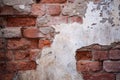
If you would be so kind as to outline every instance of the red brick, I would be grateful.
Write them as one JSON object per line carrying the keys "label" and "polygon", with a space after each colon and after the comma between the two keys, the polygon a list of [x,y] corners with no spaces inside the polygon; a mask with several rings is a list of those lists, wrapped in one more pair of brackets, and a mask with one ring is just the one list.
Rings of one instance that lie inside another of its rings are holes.
{"label": "red brick", "polygon": [[58,16],[60,17],[56,16],[58,17],[51,17],[50,19],[50,23],[49,21],[47,25],[57,25],[63,23],[68,23],[68,16]]}
{"label": "red brick", "polygon": [[100,62],[94,61],[96,62],[90,61],[77,61],[77,71],[80,72],[86,72],[95,71],[99,71],[101,69],[101,65]]}
{"label": "red brick", "polygon": [[4,62],[0,62],[0,73],[6,72],[6,67],[7,67],[5,63]]}
{"label": "red brick", "polygon": [[109,58],[112,59],[120,59],[120,50],[110,50],[109,54]]}
{"label": "red brick", "polygon": [[23,36],[27,38],[40,38],[44,37],[44,35],[40,33],[38,28],[32,27],[28,28],[23,29]]}
{"label": "red brick", "polygon": [[19,60],[28,59],[30,55],[28,50],[17,50],[14,52],[14,56],[15,60]]}
{"label": "red brick", "polygon": [[11,62],[7,63],[7,69],[6,67],[7,71],[12,71],[10,72],[16,71],[27,70],[31,70],[36,69],[36,63],[33,61],[21,61],[17,62]]}
{"label": "red brick", "polygon": [[31,13],[32,15],[36,15],[40,17],[44,15],[45,15],[46,11],[46,6],[43,4],[33,4],[32,6]]}
{"label": "red brick", "polygon": [[30,44],[29,48],[33,49],[37,49],[38,48],[39,40],[37,39],[29,39],[30,43]]}
{"label": "red brick", "polygon": [[14,56],[15,60],[34,60],[39,56],[41,56],[39,54],[40,50],[36,49],[31,49],[33,50],[15,50],[14,52]]}
{"label": "red brick", "polygon": [[104,61],[103,63],[103,67],[105,71],[110,72],[120,72],[120,61]]}
{"label": "red brick", "polygon": [[42,48],[47,46],[48,47],[51,45],[51,41],[49,40],[39,40],[39,48],[42,49]]}
{"label": "red brick", "polygon": [[66,2],[66,0],[41,0],[42,3],[62,3]]}
{"label": "red brick", "polygon": [[115,75],[111,73],[94,73],[92,74],[87,73],[83,74],[83,76],[84,80],[115,80]]}
{"label": "red brick", "polygon": [[31,49],[30,51],[30,55],[29,59],[31,60],[35,60],[41,56],[40,51],[39,49]]}
{"label": "red brick", "polygon": [[83,51],[77,50],[76,52],[76,56],[75,56],[77,61],[82,60],[91,60],[92,59],[92,55],[91,51]]}
{"label": "red brick", "polygon": [[10,6],[2,6],[4,7],[0,7],[0,15],[17,15],[21,13],[19,12],[12,7]]}
{"label": "red brick", "polygon": [[74,16],[76,17],[70,17],[70,18],[69,22],[72,23],[74,22],[81,23],[82,25],[83,21],[82,17],[78,17]]}
{"label": "red brick", "polygon": [[55,5],[57,4],[52,5],[54,4],[50,4],[46,5],[47,10],[47,14],[54,16],[56,16],[60,14],[61,13],[61,9],[60,5]]}
{"label": "red brick", "polygon": [[27,49],[28,48],[33,49],[37,49],[38,47],[39,40],[37,39],[26,39],[22,38],[20,39],[8,39],[8,41],[7,48],[10,49]]}
{"label": "red brick", "polygon": [[15,74],[13,73],[0,73],[0,80],[13,80]]}
{"label": "red brick", "polygon": [[94,50],[93,53],[93,59],[96,60],[104,60],[108,59],[108,51],[98,51]]}
{"label": "red brick", "polygon": [[24,49],[29,48],[31,44],[30,41],[27,40],[22,38],[23,39],[9,39],[8,41],[7,48],[10,49]]}
{"label": "red brick", "polygon": [[29,26],[35,26],[36,22],[36,18],[34,17],[8,17],[7,20],[7,26],[10,27],[15,27],[24,26],[22,27]]}
{"label": "red brick", "polygon": [[13,55],[12,51],[10,51],[4,52],[2,49],[0,52],[0,60],[2,61],[7,60],[8,61],[13,59]]}

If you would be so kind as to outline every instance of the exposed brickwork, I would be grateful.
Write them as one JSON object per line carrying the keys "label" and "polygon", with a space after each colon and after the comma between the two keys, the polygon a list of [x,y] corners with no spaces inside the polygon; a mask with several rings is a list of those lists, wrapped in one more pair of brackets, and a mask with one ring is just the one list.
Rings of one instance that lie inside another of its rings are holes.
{"label": "exposed brickwork", "polygon": [[105,71],[110,72],[120,72],[120,61],[104,61],[103,63],[103,67]]}
{"label": "exposed brickwork", "polygon": [[104,60],[108,59],[108,51],[100,51],[96,50],[98,51],[93,51],[93,59],[96,60]]}
{"label": "exposed brickwork", "polygon": [[88,73],[86,74],[87,73],[83,74],[84,78],[84,80],[115,80],[115,75],[111,73],[96,73],[90,74]]}
{"label": "exposed brickwork", "polygon": [[36,18],[34,17],[8,17],[7,20],[7,26],[10,27],[14,27],[27,26],[35,26],[36,20]]}
{"label": "exposed brickwork", "polygon": [[109,54],[109,58],[112,59],[117,60],[115,59],[120,59],[120,50],[110,50]]}
{"label": "exposed brickwork", "polygon": [[47,9],[47,14],[54,16],[56,16],[60,14],[61,10],[61,6],[59,5],[53,5],[49,4],[51,5],[46,5]]}
{"label": "exposed brickwork", "polygon": [[88,61],[78,61],[77,64],[77,70],[80,72],[84,72],[89,71],[87,72],[94,71],[99,71],[101,69],[101,65],[100,62],[96,62]]}
{"label": "exposed brickwork", "polygon": [[92,59],[92,55],[91,51],[81,51],[77,50],[76,53],[76,59],[77,61],[82,60],[91,60]]}
{"label": "exposed brickwork", "polygon": [[[87,0],[38,0],[37,3],[28,4],[27,2],[25,6],[22,6],[19,3],[19,7],[15,7],[18,6],[18,5],[10,5],[12,6],[4,5],[2,6],[0,2],[0,25],[5,25],[5,28],[0,30],[4,32],[4,36],[2,33],[2,35],[0,34],[0,80],[13,80],[16,71],[21,71],[32,70],[36,69],[37,65],[35,61],[36,61],[36,59],[41,57],[41,53],[42,49],[46,47],[50,47],[55,34],[56,34],[54,28],[51,27],[51,25],[57,25],[63,23],[71,23],[76,22],[81,24],[84,23],[83,18],[84,17],[78,16],[78,14],[86,16],[82,13],[85,13],[84,8],[86,9],[87,5],[86,7],[81,7],[81,5],[86,5],[85,1],[89,1]],[[96,44],[84,47],[82,50],[82,48],[77,50],[75,58],[76,58],[76,68],[78,72],[83,73],[84,80],[120,80],[120,43],[113,43],[115,44],[107,45],[102,45]],[[76,8],[75,10],[78,12],[74,12],[74,7],[74,6],[70,4],[75,2],[77,10]],[[93,0],[96,4],[100,2],[102,0]],[[76,1],[80,2],[83,1],[82,4],[77,3]],[[3,43],[3,41],[5,37],[5,42],[7,45]],[[69,12],[69,7],[73,8]],[[3,35],[4,37],[4,38],[1,38]],[[69,5],[66,3],[70,3]],[[28,11],[27,13],[24,11]],[[90,25],[94,25],[96,24],[92,24]],[[12,2],[9,3],[12,4]]]}
{"label": "exposed brickwork", "polygon": [[[118,80],[120,79],[119,75],[120,77],[120,66],[119,68],[120,64],[120,58],[119,53],[120,55],[120,51],[119,48],[120,50],[119,41],[118,43],[114,43],[110,45],[100,45],[96,44],[88,46],[81,48],[76,51],[76,61],[77,59],[76,65],[78,72],[82,72],[83,74],[84,80]],[[119,74],[116,74],[117,73]]]}

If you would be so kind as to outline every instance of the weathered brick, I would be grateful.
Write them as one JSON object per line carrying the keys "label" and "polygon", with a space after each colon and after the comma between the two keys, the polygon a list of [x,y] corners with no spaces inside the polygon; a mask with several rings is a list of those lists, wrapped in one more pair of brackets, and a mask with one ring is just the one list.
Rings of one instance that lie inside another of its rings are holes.
{"label": "weathered brick", "polygon": [[77,61],[82,60],[91,60],[92,58],[92,52],[90,51],[83,51],[77,50],[76,52],[76,56],[75,56]]}
{"label": "weathered brick", "polygon": [[36,56],[41,56],[39,54],[40,50],[36,49],[33,49],[29,50],[15,50],[14,53],[14,59],[17,60],[34,60],[38,57]]}
{"label": "weathered brick", "polygon": [[10,6],[2,6],[4,7],[0,7],[0,15],[17,15],[21,13],[19,12],[12,7]]}
{"label": "weathered brick", "polygon": [[34,17],[8,17],[7,20],[7,26],[10,27],[15,27],[24,26],[22,27],[29,26],[35,26],[36,22],[36,18]]}
{"label": "weathered brick", "polygon": [[120,72],[120,61],[104,61],[103,64],[103,69],[108,72]]}
{"label": "weathered brick", "polygon": [[104,60],[108,59],[108,51],[103,51],[93,50],[93,59],[96,60]]}
{"label": "weathered brick", "polygon": [[48,47],[51,45],[51,41],[49,40],[39,40],[39,48],[42,49],[42,48],[47,46]]}
{"label": "weathered brick", "polygon": [[24,28],[23,31],[23,36],[27,38],[39,38],[46,37],[44,35],[40,33],[39,29],[35,27],[31,27],[29,28]]}
{"label": "weathered brick", "polygon": [[41,0],[42,3],[62,3],[66,2],[66,0]]}
{"label": "weathered brick", "polygon": [[15,71],[26,70],[31,70],[36,69],[36,63],[33,61],[21,61],[17,62],[13,61],[15,62],[8,62],[7,65],[6,70],[11,72]]}
{"label": "weathered brick", "polygon": [[70,17],[69,22],[69,23],[78,22],[76,23],[81,23],[82,25],[83,21],[82,17],[73,16],[75,17]]}
{"label": "weathered brick", "polygon": [[6,72],[6,67],[7,67],[5,63],[4,62],[0,62],[0,73]]}
{"label": "weathered brick", "polygon": [[119,72],[116,76],[116,80],[120,80],[120,74]]}
{"label": "weathered brick", "polygon": [[83,74],[83,76],[84,80],[115,80],[115,75],[111,73],[97,73],[89,74],[91,73],[87,73]]}
{"label": "weathered brick", "polygon": [[4,52],[4,50],[0,50],[0,60],[2,61],[6,60],[9,61],[13,59],[13,55],[12,51],[11,51]]}
{"label": "weathered brick", "polygon": [[25,49],[29,48],[33,49],[37,49],[38,47],[39,40],[37,39],[28,39],[22,38],[20,39],[8,39],[8,41],[7,48],[10,49]]}
{"label": "weathered brick", "polygon": [[88,72],[93,71],[99,71],[101,69],[101,65],[100,62],[94,61],[95,62],[91,61],[77,61],[77,71],[80,72],[86,72],[90,71]]}
{"label": "weathered brick", "polygon": [[45,15],[46,11],[46,6],[43,4],[33,4],[32,6],[31,13],[32,15],[36,15],[41,17],[41,16]]}
{"label": "weathered brick", "polygon": [[51,17],[50,20],[47,25],[55,25],[63,23],[68,23],[68,16],[58,16],[60,17],[56,16],[58,17]]}
{"label": "weathered brick", "polygon": [[56,4],[52,5],[54,4],[49,4],[47,5],[46,6],[47,10],[47,14],[54,16],[56,16],[60,14],[61,10],[61,9],[60,5]]}
{"label": "weathered brick", "polygon": [[32,60],[37,60],[35,59],[40,58],[41,54],[39,49],[31,49],[30,51],[30,55],[29,59]]}
{"label": "weathered brick", "polygon": [[27,40],[22,38],[23,39],[9,39],[8,41],[7,48],[10,49],[25,49],[30,47],[30,41]]}
{"label": "weathered brick", "polygon": [[0,73],[0,80],[13,80],[15,74],[13,73]]}
{"label": "weathered brick", "polygon": [[18,38],[22,37],[21,31],[21,27],[7,27],[9,28],[5,28],[0,31],[4,32],[3,36],[6,38]]}
{"label": "weathered brick", "polygon": [[39,40],[37,39],[29,39],[30,44],[29,48],[33,49],[37,49],[38,48]]}
{"label": "weathered brick", "polygon": [[112,59],[120,59],[120,50],[110,50],[109,54],[109,58]]}

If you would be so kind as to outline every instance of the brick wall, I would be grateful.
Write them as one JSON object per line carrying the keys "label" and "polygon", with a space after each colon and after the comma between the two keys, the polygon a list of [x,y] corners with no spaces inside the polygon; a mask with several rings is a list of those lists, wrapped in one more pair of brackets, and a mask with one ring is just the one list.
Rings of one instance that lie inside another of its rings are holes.
{"label": "brick wall", "polygon": [[119,80],[120,78],[117,76],[120,76],[119,74],[120,72],[120,54],[119,56],[120,52],[120,43],[114,43],[110,45],[100,45],[96,44],[81,48],[76,51],[77,68],[78,72],[82,72],[83,74],[84,79],[87,80],[97,80],[95,79],[100,80]]}
{"label": "brick wall", "polygon": [[[19,71],[31,70],[36,69],[37,65],[35,61],[38,56],[40,56],[40,53],[44,46],[45,47],[50,47],[51,44],[53,40],[55,33],[54,29],[49,25],[53,25],[63,23],[71,23],[76,22],[81,24],[84,22],[83,21],[82,17],[78,16],[70,16],[62,13],[62,11],[67,2],[73,3],[75,1],[73,0],[36,0],[34,3],[30,4],[31,7],[29,12],[23,11],[19,11],[14,8],[10,5],[6,5],[0,6],[0,25],[5,26],[5,28],[1,28],[0,30],[2,35],[0,35],[0,80],[12,80],[15,76],[15,74]],[[106,47],[98,45],[96,45],[90,49],[84,50],[81,49],[76,52],[77,68],[77,72],[82,72],[85,80],[97,80],[95,79],[102,80],[119,80],[120,78],[120,66],[120,55],[119,57],[120,49],[120,44],[115,44],[111,49],[111,45]],[[100,0],[95,0],[96,3]]]}

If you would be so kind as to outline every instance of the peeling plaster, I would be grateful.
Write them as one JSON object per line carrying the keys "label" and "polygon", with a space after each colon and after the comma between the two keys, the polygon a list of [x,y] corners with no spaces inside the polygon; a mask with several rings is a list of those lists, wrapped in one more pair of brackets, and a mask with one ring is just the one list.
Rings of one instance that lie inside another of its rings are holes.
{"label": "peeling plaster", "polygon": [[[118,0],[113,0],[115,1],[108,3],[112,6],[107,6],[106,8],[108,9],[103,9],[103,6],[107,4],[102,5],[102,1],[99,9],[98,8],[98,4],[94,4],[93,2],[89,2],[87,5],[87,9],[86,11],[85,18],[83,18],[83,24],[74,23],[55,25],[53,25],[53,29],[54,27],[57,33],[58,32],[60,33],[56,35],[50,48],[43,48],[41,58],[36,60],[38,66],[36,70],[28,71],[24,72],[20,72],[20,75],[19,75],[21,79],[19,80],[83,80],[82,77],[82,75],[77,73],[76,68],[75,51],[79,48],[93,44],[95,44],[97,43],[101,45],[110,45],[111,43],[120,41],[120,26],[117,24],[119,24],[118,13],[119,12],[118,8],[120,1]],[[103,20],[103,18],[112,18],[110,17],[114,17],[112,21],[112,24],[108,21],[103,22],[105,23],[101,23],[101,20]],[[112,26],[113,22],[116,25],[113,28]],[[100,17],[101,10],[103,15],[101,16]],[[107,14],[107,13],[109,10],[111,14]],[[97,25],[92,25],[94,23]],[[107,0],[102,0],[105,1]],[[112,8],[112,12],[111,10]]]}

